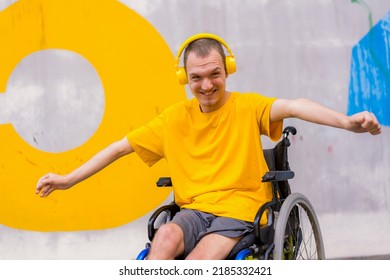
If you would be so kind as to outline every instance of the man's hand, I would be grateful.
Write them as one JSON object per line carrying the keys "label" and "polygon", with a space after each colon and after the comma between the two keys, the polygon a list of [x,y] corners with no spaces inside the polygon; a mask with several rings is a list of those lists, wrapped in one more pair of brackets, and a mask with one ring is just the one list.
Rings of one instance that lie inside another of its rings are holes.
{"label": "man's hand", "polygon": [[53,191],[58,190],[64,190],[69,188],[72,186],[67,179],[67,177],[50,173],[49,173],[40,178],[37,184],[36,189],[36,194],[40,194],[41,197],[44,197],[50,195]]}
{"label": "man's hand", "polygon": [[372,134],[372,135],[376,135],[381,133],[381,127],[375,115],[372,113],[365,111],[364,112],[360,112],[353,115],[349,117],[347,123],[346,121],[345,129],[346,129],[353,132],[360,133],[368,132]]}

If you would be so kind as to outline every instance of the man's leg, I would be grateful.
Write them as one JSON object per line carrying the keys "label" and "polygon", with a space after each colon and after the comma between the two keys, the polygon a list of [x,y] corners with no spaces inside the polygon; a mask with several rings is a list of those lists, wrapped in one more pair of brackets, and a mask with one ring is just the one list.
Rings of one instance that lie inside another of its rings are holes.
{"label": "man's leg", "polygon": [[148,260],[173,260],[177,256],[183,254],[184,250],[184,243],[183,232],[180,227],[176,224],[172,223],[168,223],[161,226],[156,233],[151,246],[150,251],[147,257]]}
{"label": "man's leg", "polygon": [[224,236],[219,234],[212,233],[203,237],[188,256],[186,259],[191,260],[189,259],[196,260],[221,260],[225,259],[236,244],[243,236],[233,238]]}
{"label": "man's leg", "polygon": [[248,222],[231,218],[221,217],[215,217],[207,229],[199,235],[200,240],[193,250],[188,256],[187,259],[225,259],[239,240],[247,234],[253,231],[253,223]]}

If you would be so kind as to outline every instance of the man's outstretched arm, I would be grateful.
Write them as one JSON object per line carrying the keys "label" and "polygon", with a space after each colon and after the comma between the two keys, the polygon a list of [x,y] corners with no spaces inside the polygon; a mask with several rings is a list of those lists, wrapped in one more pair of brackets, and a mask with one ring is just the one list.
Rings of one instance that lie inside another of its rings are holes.
{"label": "man's outstretched arm", "polygon": [[36,188],[36,194],[40,194],[41,197],[47,196],[56,190],[65,190],[95,174],[119,158],[134,151],[126,137],[121,140],[115,142],[105,148],[99,152],[89,160],[79,167],[67,175],[61,175],[49,173],[39,179]]}
{"label": "man's outstretched arm", "polygon": [[351,116],[348,116],[342,113],[333,110],[320,104],[307,99],[297,99],[293,100],[281,99],[277,99],[273,104],[270,117],[272,122],[288,118],[298,118],[309,122],[345,129],[357,133],[363,133],[368,132],[374,135],[381,134],[381,127],[375,115],[369,112],[365,111],[357,113]]}

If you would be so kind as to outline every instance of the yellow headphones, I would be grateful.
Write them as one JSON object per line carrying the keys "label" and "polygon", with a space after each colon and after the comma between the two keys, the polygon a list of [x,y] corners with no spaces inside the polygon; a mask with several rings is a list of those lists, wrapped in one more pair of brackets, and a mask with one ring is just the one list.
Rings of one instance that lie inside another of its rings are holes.
{"label": "yellow headphones", "polygon": [[225,63],[227,73],[230,74],[236,72],[236,62],[233,54],[231,50],[225,41],[221,38],[216,35],[208,33],[201,33],[192,36],[185,41],[181,46],[179,50],[177,55],[175,64],[176,72],[180,84],[184,85],[188,83],[187,74],[184,67],[179,67],[180,59],[180,57],[185,48],[192,42],[198,39],[206,38],[213,39],[219,42],[223,45],[224,45],[227,50],[230,56],[226,56]]}

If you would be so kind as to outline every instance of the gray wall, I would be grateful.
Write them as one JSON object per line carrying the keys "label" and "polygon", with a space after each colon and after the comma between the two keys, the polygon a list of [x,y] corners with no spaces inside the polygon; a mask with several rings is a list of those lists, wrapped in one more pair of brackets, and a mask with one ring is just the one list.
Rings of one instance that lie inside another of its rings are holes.
{"label": "gray wall", "polygon": [[[283,98],[309,98],[341,112],[347,113],[352,48],[370,29],[368,10],[363,1],[357,3],[347,0],[332,1],[328,0],[315,1],[309,0],[217,0],[209,1],[149,0],[145,1],[121,0],[125,5],[139,13],[151,23],[166,41],[174,55],[184,39],[196,33],[203,32],[215,33],[225,39],[236,56],[238,72],[228,78],[228,89],[238,91],[255,91],[265,95]],[[290,165],[297,175],[292,182],[292,190],[304,193],[313,203],[319,218],[328,258],[335,258],[390,254],[390,194],[389,190],[390,174],[389,128],[384,126],[382,135],[376,137],[351,133],[338,129],[309,124],[302,121],[289,119],[284,124],[297,126],[298,133],[292,140],[290,152]],[[149,214],[136,221],[118,228],[96,231],[64,232],[33,232],[14,229],[0,225],[0,259],[133,259],[146,243],[146,224]],[[367,0],[374,24],[390,11],[390,0]],[[0,4],[4,7],[13,2],[2,0]],[[266,147],[274,145],[264,138]],[[69,142],[65,137],[63,150]],[[95,118],[101,117],[98,110]]]}

